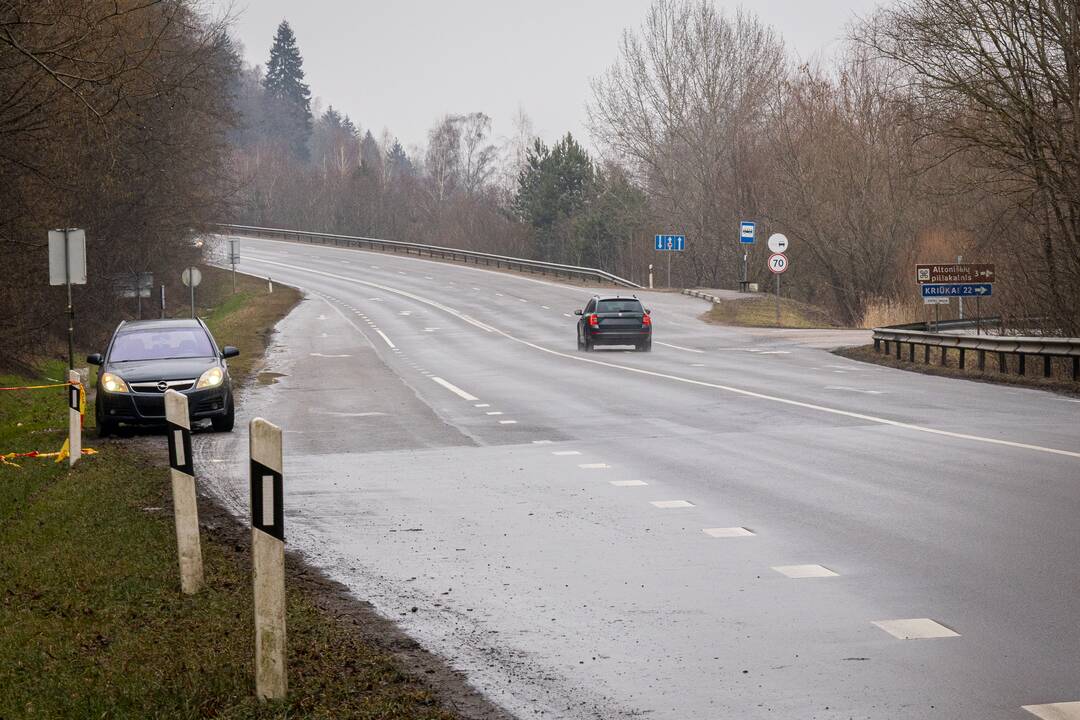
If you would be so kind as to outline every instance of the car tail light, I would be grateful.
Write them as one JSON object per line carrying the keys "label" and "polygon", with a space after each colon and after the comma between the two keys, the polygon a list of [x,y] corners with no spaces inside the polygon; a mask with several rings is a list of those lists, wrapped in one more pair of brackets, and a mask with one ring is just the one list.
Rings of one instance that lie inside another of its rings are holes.
{"label": "car tail light", "polygon": [[642,319],[642,323],[644,327],[648,327],[651,326],[651,319],[649,315],[648,314],[644,314]]}
{"label": "car tail light", "polygon": [[597,314],[592,314],[588,316],[588,320],[590,327],[598,327],[599,323],[599,318]]}

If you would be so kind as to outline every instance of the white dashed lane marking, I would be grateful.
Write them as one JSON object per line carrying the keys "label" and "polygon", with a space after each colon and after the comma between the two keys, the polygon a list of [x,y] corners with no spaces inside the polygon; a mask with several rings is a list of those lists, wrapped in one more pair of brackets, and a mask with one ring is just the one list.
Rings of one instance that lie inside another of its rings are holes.
{"label": "white dashed lane marking", "polygon": [[581,451],[576,451],[570,450],[572,451],[554,451],[552,454],[556,456],[572,456],[581,455]]}
{"label": "white dashed lane marking", "polygon": [[688,352],[700,354],[704,354],[705,351],[697,349],[689,348],[675,345],[658,341],[655,341],[656,344],[671,348]]}
{"label": "white dashed lane marking", "polygon": [[501,420],[500,419],[499,424],[517,424],[517,420]]}
{"label": "white dashed lane marking", "polygon": [[718,538],[751,537],[756,534],[743,527],[730,527],[728,528],[709,528],[703,529],[703,533],[711,537]]}
{"label": "white dashed lane marking", "polygon": [[505,414],[501,411],[489,411],[485,413],[490,416],[497,416]]}
{"label": "white dashed lane marking", "polygon": [[583,464],[579,464],[578,467],[582,469],[606,469],[610,468],[610,465],[603,463],[587,463]]}
{"label": "white dashed lane marking", "polygon": [[440,377],[433,377],[431,379],[438,384],[449,390],[463,399],[472,402],[478,400],[478,398],[465,391]]}
{"label": "white dashed lane marking", "polygon": [[479,408],[485,408],[490,407],[490,404],[486,403],[478,403],[480,404],[475,404],[474,407]]}
{"label": "white dashed lane marking", "polygon": [[1080,720],[1080,702],[1074,701],[1069,702],[1035,705],[1026,705],[1021,708],[1041,720]]}
{"label": "white dashed lane marking", "polygon": [[614,481],[609,481],[611,485],[618,487],[638,487],[647,486],[646,482],[638,480],[618,480]]}
{"label": "white dashed lane marking", "polygon": [[945,638],[959,637],[960,634],[929,618],[915,618],[911,619],[904,619],[873,621],[872,624],[891,635],[901,640]]}
{"label": "white dashed lane marking", "polygon": [[694,507],[693,503],[683,500],[666,500],[662,501],[651,501],[650,504],[661,509],[670,509]]}
{"label": "white dashed lane marking", "polygon": [[789,578],[797,579],[810,578],[838,577],[837,573],[823,566],[815,564],[803,565],[777,566],[772,567],[773,570],[782,574]]}

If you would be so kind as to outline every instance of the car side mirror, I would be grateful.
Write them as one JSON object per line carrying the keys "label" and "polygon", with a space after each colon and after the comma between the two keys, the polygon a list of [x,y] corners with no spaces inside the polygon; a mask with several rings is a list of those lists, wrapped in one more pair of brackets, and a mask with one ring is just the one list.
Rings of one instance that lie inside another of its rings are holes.
{"label": "car side mirror", "polygon": [[103,356],[99,353],[95,353],[87,356],[86,359],[87,363],[92,365],[99,366],[103,364]]}
{"label": "car side mirror", "polygon": [[233,346],[227,345],[223,347],[221,355],[223,359],[227,359],[236,357],[240,355],[239,349]]}
{"label": "car side mirror", "polygon": [[576,315],[579,316],[583,315],[583,311],[582,309],[578,309],[574,311],[575,316]]}

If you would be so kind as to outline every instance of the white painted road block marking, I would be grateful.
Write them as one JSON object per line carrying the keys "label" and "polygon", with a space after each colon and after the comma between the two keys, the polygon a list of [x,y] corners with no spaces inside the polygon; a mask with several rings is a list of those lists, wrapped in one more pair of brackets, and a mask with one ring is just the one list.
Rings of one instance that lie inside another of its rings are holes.
{"label": "white painted road block marking", "polygon": [[251,510],[254,593],[256,695],[260,700],[285,698],[287,688],[285,659],[286,653],[283,497],[283,475],[282,430],[262,418],[254,418],[249,424]]}
{"label": "white painted road block marking", "polygon": [[743,527],[730,527],[728,528],[709,528],[703,529],[703,533],[711,537],[718,538],[751,537],[756,534]]}
{"label": "white painted road block marking", "polygon": [[646,482],[638,480],[618,480],[614,481],[609,481],[612,486],[619,487],[636,487],[647,486]]}
{"label": "white painted road block marking", "polygon": [[912,619],[902,619],[873,621],[872,624],[896,638],[904,640],[960,637],[960,634],[929,618],[914,618]]}
{"label": "white painted road block marking", "polygon": [[1074,701],[1069,702],[1035,705],[1026,705],[1021,708],[1041,720],[1080,720],[1080,702]]}
{"label": "white painted road block marking", "polygon": [[810,564],[806,565],[775,566],[770,569],[793,579],[837,577],[837,573],[823,566],[815,564]]}
{"label": "white painted road block marking", "polygon": [[650,504],[661,509],[670,509],[694,507],[693,503],[683,500],[667,500],[663,501],[651,501]]}
{"label": "white painted road block marking", "polygon": [[169,431],[167,437],[179,567],[182,593],[193,594],[201,589],[204,579],[194,475],[192,460],[188,403],[185,395],[171,389],[166,391],[164,398],[166,415]]}

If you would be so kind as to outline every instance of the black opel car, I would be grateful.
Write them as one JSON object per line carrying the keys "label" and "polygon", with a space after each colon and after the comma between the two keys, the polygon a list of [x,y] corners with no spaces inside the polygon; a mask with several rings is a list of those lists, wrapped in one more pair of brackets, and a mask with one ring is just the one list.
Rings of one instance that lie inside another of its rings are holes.
{"label": "black opel car", "polygon": [[229,345],[219,349],[205,323],[197,318],[122,322],[117,328],[104,355],[94,354],[87,357],[89,363],[99,366],[95,411],[99,437],[106,437],[115,432],[119,424],[152,425],[165,423],[164,392],[169,389],[186,394],[191,421],[209,419],[216,431],[231,431],[234,424],[234,405],[226,360],[239,354],[238,349]]}
{"label": "black opel car", "polygon": [[644,308],[636,297],[606,297],[594,296],[583,310],[576,310],[575,314],[580,317],[577,323],[577,345],[579,350],[591,351],[596,345],[632,345],[639,351],[646,352],[651,351],[652,341],[652,323],[649,310]]}

